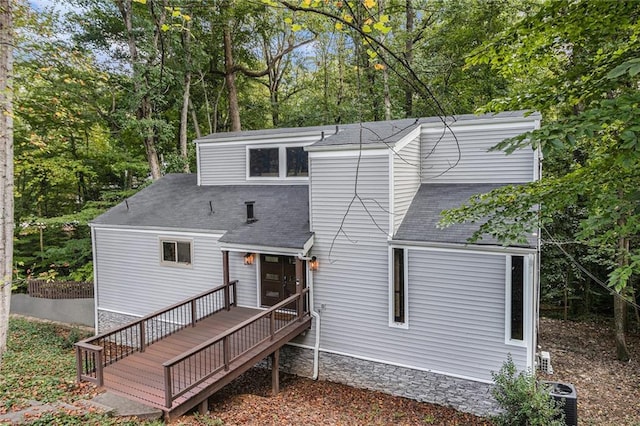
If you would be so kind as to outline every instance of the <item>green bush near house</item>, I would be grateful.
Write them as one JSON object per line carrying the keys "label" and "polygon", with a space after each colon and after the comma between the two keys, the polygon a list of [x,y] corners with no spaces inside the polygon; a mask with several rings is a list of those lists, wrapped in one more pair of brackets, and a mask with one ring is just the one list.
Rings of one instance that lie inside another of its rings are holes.
{"label": "green bush near house", "polygon": [[518,372],[510,354],[498,373],[492,373],[495,384],[492,392],[503,412],[492,419],[497,426],[561,426],[565,424],[561,403],[555,401],[544,387],[538,385],[535,375],[531,371]]}

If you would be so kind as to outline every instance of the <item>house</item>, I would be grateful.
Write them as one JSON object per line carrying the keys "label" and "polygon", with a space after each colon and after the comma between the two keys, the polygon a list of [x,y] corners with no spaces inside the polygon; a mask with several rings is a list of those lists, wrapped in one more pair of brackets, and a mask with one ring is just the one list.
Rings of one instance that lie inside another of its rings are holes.
{"label": "house", "polygon": [[522,246],[504,246],[488,238],[472,245],[466,242],[478,225],[464,224],[441,229],[437,226],[440,210],[460,205],[472,196],[508,183],[525,183],[539,178],[539,153],[527,148],[508,155],[487,150],[504,139],[539,127],[540,115],[512,112],[485,116],[465,115],[443,121],[439,118],[411,119],[346,125],[248,131],[214,134],[196,140],[198,174],[169,174],[94,220],[91,225],[94,250],[96,321],[99,332],[117,326],[223,283],[223,252],[227,252],[229,279],[236,280],[238,305],[256,308],[272,306],[296,291],[295,259],[304,260],[303,286],[309,288],[313,327],[288,345],[280,356],[281,366],[294,373],[446,405],[483,415],[495,410],[490,394],[491,372],[498,371],[509,353],[520,370],[534,367],[538,306],[539,256],[535,234]]}

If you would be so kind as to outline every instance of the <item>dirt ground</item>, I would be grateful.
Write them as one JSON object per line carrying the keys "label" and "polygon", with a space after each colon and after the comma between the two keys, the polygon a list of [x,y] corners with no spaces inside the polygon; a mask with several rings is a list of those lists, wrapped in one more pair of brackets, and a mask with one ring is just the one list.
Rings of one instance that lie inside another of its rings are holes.
{"label": "dirt ground", "polygon": [[[270,371],[254,369],[213,397],[210,402],[211,417],[220,419],[226,425],[439,425],[490,425],[489,420],[456,411],[451,408],[409,400],[329,382],[315,381],[283,374],[280,395],[271,397]],[[640,426],[640,336],[636,334],[628,335],[628,344],[632,352],[632,361],[624,363],[615,360],[615,348],[609,324],[565,321],[542,318],[540,326],[540,343],[542,350],[550,351],[554,375],[540,375],[545,380],[573,383],[578,393],[578,417],[580,425]]]}
{"label": "dirt ground", "polygon": [[488,420],[468,414],[458,412],[453,409],[432,404],[422,403],[404,398],[395,397],[377,392],[353,388],[345,385],[321,381],[314,381],[285,374],[281,378],[281,391],[276,397],[271,396],[271,372],[254,368],[210,399],[211,416],[222,420],[225,426],[236,425],[305,425],[309,426],[316,425],[491,425]]}
{"label": "dirt ground", "polygon": [[554,375],[540,375],[547,380],[572,383],[576,388],[578,400],[578,420],[580,425],[627,425],[640,426],[640,334],[631,334],[627,336],[627,344],[632,353],[632,361],[622,362],[616,360],[615,347],[611,325],[607,323],[561,321],[552,319],[542,318],[540,322],[540,345],[542,350],[550,352]]}

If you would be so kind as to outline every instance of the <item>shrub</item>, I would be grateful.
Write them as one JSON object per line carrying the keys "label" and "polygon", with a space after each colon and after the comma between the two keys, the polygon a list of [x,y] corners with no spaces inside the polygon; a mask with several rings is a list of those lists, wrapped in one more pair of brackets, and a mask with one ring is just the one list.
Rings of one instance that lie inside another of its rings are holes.
{"label": "shrub", "polygon": [[493,421],[499,426],[558,426],[565,425],[564,414],[561,409],[561,403],[553,399],[549,393],[543,386],[539,386],[533,373],[529,371],[518,372],[510,354],[498,373],[491,373],[495,383],[492,393],[502,409],[502,413],[494,417]]}

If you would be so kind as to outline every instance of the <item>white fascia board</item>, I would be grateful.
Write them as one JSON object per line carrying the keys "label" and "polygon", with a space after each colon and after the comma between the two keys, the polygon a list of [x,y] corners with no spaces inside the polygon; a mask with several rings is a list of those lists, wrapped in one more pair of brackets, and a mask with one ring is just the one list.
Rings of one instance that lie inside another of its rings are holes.
{"label": "white fascia board", "polygon": [[[542,177],[542,161],[544,157],[540,145],[533,151],[534,159],[534,181],[539,181]],[[538,130],[541,126],[541,120],[537,120],[534,124],[533,130]]]}
{"label": "white fascia board", "polygon": [[[537,120],[531,117],[525,117],[498,119],[500,118],[492,119],[466,120],[458,122],[448,122],[446,128],[451,130],[460,132],[501,129],[516,129],[520,128],[533,130]],[[445,128],[444,123],[422,123],[422,134],[437,134],[442,133]]]}
{"label": "white fascia board", "polygon": [[201,172],[202,168],[201,165],[200,150],[200,146],[196,144],[196,158],[197,178],[197,186],[201,186]]}
{"label": "white fascia board", "polygon": [[393,144],[393,152],[396,153],[403,149],[407,145],[414,140],[420,136],[422,129],[420,125],[419,125],[409,133],[399,140]]}
{"label": "white fascia board", "polygon": [[220,242],[219,244],[221,251],[242,252],[266,253],[282,255],[293,256],[301,255],[305,257],[313,245],[314,239],[313,234],[304,244],[303,248],[282,247],[270,246],[265,246],[249,244],[241,244]]}
{"label": "white fascia board", "polygon": [[220,246],[221,251],[237,252],[248,253],[265,253],[278,255],[291,256],[296,256],[304,249],[296,248],[275,247],[265,246],[261,246],[245,244],[239,244],[221,243]]}
{"label": "white fascia board", "polygon": [[325,148],[326,147],[316,148],[312,150],[306,149],[309,153],[309,158],[342,158],[362,156],[382,156],[387,155],[390,149],[389,146],[382,144],[368,144],[361,147],[358,145],[343,145]]}
{"label": "white fascia board", "polygon": [[306,143],[310,144],[322,140],[324,131],[312,131],[310,132],[302,132],[298,133],[262,135],[242,136],[233,136],[218,138],[207,138],[193,140],[196,145],[212,144],[218,146],[244,144],[289,144],[302,144]]}
{"label": "white fascia board", "polygon": [[402,240],[392,240],[388,242],[390,246],[396,248],[407,248],[419,250],[447,251],[452,252],[467,252],[471,251],[479,253],[498,255],[518,254],[522,255],[537,254],[536,248],[529,248],[508,246],[488,245],[476,245],[470,244],[448,243],[426,242]]}
{"label": "white fascia board", "polygon": [[91,223],[88,225],[95,230],[103,230],[119,232],[142,233],[164,234],[169,235],[183,235],[188,234],[194,236],[202,236],[219,238],[227,232],[226,230],[200,230],[175,228],[155,227],[126,226],[122,225],[107,225]]}

